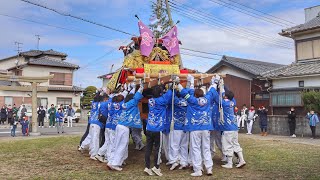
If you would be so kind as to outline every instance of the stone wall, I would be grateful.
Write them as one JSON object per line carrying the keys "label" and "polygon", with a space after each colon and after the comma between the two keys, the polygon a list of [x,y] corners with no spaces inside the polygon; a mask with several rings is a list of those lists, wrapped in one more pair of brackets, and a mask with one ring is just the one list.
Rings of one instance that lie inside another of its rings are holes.
{"label": "stone wall", "polygon": [[[280,135],[289,136],[289,127],[288,120],[287,116],[279,115],[276,115],[272,116],[268,116],[268,132],[269,134]],[[311,132],[309,124],[309,121],[303,116],[304,117],[300,116],[296,118],[296,135],[300,137],[305,137],[303,136],[311,137]],[[260,133],[259,120],[258,118],[254,123],[253,128],[253,132],[254,134],[258,134]],[[316,134],[319,138],[320,136],[320,123],[318,123],[316,130]],[[241,130],[240,133],[246,133],[246,128],[245,130]]]}

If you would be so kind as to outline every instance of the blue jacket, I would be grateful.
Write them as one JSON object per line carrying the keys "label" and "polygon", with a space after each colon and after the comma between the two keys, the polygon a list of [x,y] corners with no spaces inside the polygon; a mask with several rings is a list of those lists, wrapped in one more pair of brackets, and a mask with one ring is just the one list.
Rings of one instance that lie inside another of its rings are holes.
{"label": "blue jacket", "polygon": [[217,124],[219,124],[220,116],[219,107],[219,103],[217,103],[214,101],[212,101],[211,107],[212,117],[212,121],[214,130],[219,131],[220,131],[219,125]]}
{"label": "blue jacket", "polygon": [[91,115],[89,120],[90,122],[90,124],[95,124],[99,126],[101,127],[99,128],[103,128],[105,126],[99,121],[100,107],[100,102],[93,102],[92,104]]}
{"label": "blue jacket", "polygon": [[100,105],[100,111],[101,115],[105,117],[106,119],[108,116],[108,103],[112,101],[112,98],[111,98],[109,99],[107,100],[109,101],[101,102]]}
{"label": "blue jacket", "polygon": [[115,112],[113,107],[112,104],[112,98],[109,98],[108,102],[107,100],[107,111],[108,111],[106,124],[105,128],[112,129],[113,129],[113,124],[114,112]]}
{"label": "blue jacket", "polygon": [[313,114],[312,116],[312,114],[308,114],[306,117],[309,121],[309,125],[311,126],[315,126],[319,123],[319,119],[317,114]]}
{"label": "blue jacket", "polygon": [[166,112],[168,104],[170,103],[172,94],[172,90],[169,90],[169,91],[160,97],[158,98],[152,98],[148,100],[148,104],[149,110],[148,116],[147,125],[146,129],[149,131],[158,132],[163,131],[165,130],[165,126],[164,126],[166,122],[165,122],[167,118],[167,112]]}
{"label": "blue jacket", "polygon": [[140,113],[138,105],[139,102],[143,97],[142,93],[136,92],[133,98],[129,101],[123,104],[122,105],[122,110],[121,115],[119,119],[118,124],[129,127],[136,128],[142,128],[141,118],[140,117]]}
{"label": "blue jacket", "polygon": [[59,113],[57,110],[56,115],[56,122],[64,122],[64,113],[62,112]]}
{"label": "blue jacket", "polygon": [[119,102],[112,102],[111,107],[112,105],[111,110],[113,113],[113,115],[110,114],[112,124],[111,122],[111,129],[114,130],[115,130],[119,120],[121,119],[121,114],[123,109],[122,105],[124,104],[124,100],[118,103]]}
{"label": "blue jacket", "polygon": [[[218,129],[221,131],[238,131],[237,121],[235,116],[234,113],[234,108],[236,104],[236,103],[235,99],[230,100],[226,99],[223,99],[222,102],[223,115],[224,119],[222,120],[221,118],[218,122]],[[218,103],[219,105],[219,95],[215,88],[211,88],[211,90],[213,90],[214,97],[213,99],[217,105]]]}
{"label": "blue jacket", "polygon": [[187,116],[185,131],[189,131],[208,130],[213,130],[213,128],[210,109],[211,103],[213,96],[214,95],[212,90],[208,91],[206,95],[203,97],[197,98],[192,94],[190,93],[188,89],[183,89],[180,94],[183,97],[187,100],[188,104],[187,109],[187,113],[186,118]]}
{"label": "blue jacket", "polygon": [[187,105],[188,105],[187,101],[183,98],[182,97],[178,98],[179,97],[175,96],[174,103],[174,129],[177,130],[185,130],[185,126],[187,110]]}

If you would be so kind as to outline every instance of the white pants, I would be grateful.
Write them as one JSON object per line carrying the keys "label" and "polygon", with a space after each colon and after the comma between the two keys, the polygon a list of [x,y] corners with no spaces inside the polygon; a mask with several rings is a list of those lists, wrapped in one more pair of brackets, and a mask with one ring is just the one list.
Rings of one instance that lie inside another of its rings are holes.
{"label": "white pants", "polygon": [[120,166],[123,164],[124,160],[128,158],[128,151],[129,139],[129,135],[130,131],[128,127],[121,125],[117,125],[116,130],[115,137],[115,151],[114,156],[110,164],[114,166]]}
{"label": "white pants", "polygon": [[140,128],[131,128],[132,132],[132,138],[135,144],[137,145],[141,145],[142,143],[142,133],[141,135],[142,129]]}
{"label": "white pants", "polygon": [[243,127],[244,127],[244,123],[246,119],[246,116],[241,116],[240,118],[239,116],[238,123],[238,128]]}
{"label": "white pants", "polygon": [[239,143],[238,142],[238,131],[224,131],[222,134],[222,139],[221,137],[222,142],[222,146],[223,154],[229,157],[233,157],[234,151],[235,153],[242,152],[242,148],[241,148]]}
{"label": "white pants", "polygon": [[109,145],[108,142],[109,144],[108,139],[109,132],[108,134],[108,130],[106,127],[105,132],[105,141],[102,147],[101,146],[98,152],[98,155],[103,156],[105,156],[106,161],[107,159],[107,150]]}
{"label": "white pants", "polygon": [[171,164],[175,163],[179,163],[179,159],[182,166],[187,166],[188,164],[188,151],[189,137],[189,133],[187,132],[183,132],[183,130],[172,130],[174,131],[170,132],[170,136],[169,159],[169,163]]}
{"label": "white pants", "polygon": [[216,145],[221,152],[222,154],[222,150],[221,135],[221,131],[210,131],[210,150],[212,155],[212,159],[214,156],[216,151],[215,146]]}
{"label": "white pants", "polygon": [[251,135],[253,123],[253,120],[248,120],[247,123],[247,129],[248,133],[250,133]]}
{"label": "white pants", "polygon": [[69,126],[69,122],[71,126],[70,127],[72,127],[72,121],[73,117],[69,116],[67,116],[67,127],[69,127]]}
{"label": "white pants", "polygon": [[210,131],[206,130],[201,130],[203,131],[194,131],[190,132],[191,149],[192,153],[191,155],[193,168],[194,171],[197,172],[202,170],[202,163],[203,161],[206,169],[212,168],[213,164],[212,158],[210,150]]}
{"label": "white pants", "polygon": [[106,157],[105,158],[106,160],[107,158],[108,162],[112,162],[114,156],[115,150],[115,130],[109,129],[107,127],[106,131],[108,131],[108,134],[106,138],[107,138],[107,144],[108,144]]}
{"label": "white pants", "polygon": [[89,132],[87,136],[81,144],[82,145],[80,145],[82,149],[84,149],[88,150],[90,148],[90,144],[92,137],[92,127],[90,124],[89,131]]}
{"label": "white pants", "polygon": [[98,154],[99,148],[100,133],[101,127],[95,124],[91,124],[90,126],[92,127],[91,129],[92,139],[91,137],[90,147],[90,151],[89,153],[91,156],[92,157],[96,156]]}
{"label": "white pants", "polygon": [[163,151],[165,155],[166,160],[169,161],[169,155],[170,139],[170,135],[171,131],[169,134],[166,134],[162,133],[162,145]]}

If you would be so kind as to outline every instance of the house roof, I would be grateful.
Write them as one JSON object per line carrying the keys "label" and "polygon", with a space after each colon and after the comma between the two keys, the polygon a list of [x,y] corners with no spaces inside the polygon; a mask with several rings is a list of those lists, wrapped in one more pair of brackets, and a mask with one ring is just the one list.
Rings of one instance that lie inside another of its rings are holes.
{"label": "house roof", "polygon": [[250,74],[254,76],[258,76],[262,73],[271,70],[281,67],[285,66],[281,64],[279,64],[266,62],[254,60],[239,58],[228,56],[223,56],[219,63],[218,63],[207,71],[207,73],[211,73],[215,71],[219,68],[224,65],[232,67],[240,70]]}
{"label": "house roof", "polygon": [[108,73],[103,75],[101,75],[96,78],[105,78],[110,75],[112,75],[117,72],[110,72],[112,73]]}
{"label": "house roof", "polygon": [[68,55],[66,54],[61,52],[55,51],[51,49],[49,50],[44,51],[40,50],[32,50],[24,52],[21,52],[20,55],[25,56],[31,57],[35,57],[41,55],[49,55],[58,56],[65,57]]}
{"label": "house roof", "polygon": [[295,76],[300,76],[311,75],[320,74],[320,61],[316,61],[312,62],[307,62],[293,63],[287,66],[282,67],[277,69],[265,72],[261,74],[262,77],[273,78],[277,78]]}
{"label": "house roof", "polygon": [[79,68],[79,66],[71,63],[66,62],[61,60],[57,60],[53,58],[47,57],[49,56],[45,56],[43,57],[42,57],[28,61],[27,65],[28,64],[33,65],[52,66],[59,67],[63,67],[77,69]]}
{"label": "house roof", "polygon": [[284,29],[283,29],[281,33],[279,33],[280,35],[285,36],[290,36],[290,34],[297,33],[297,32],[301,32],[314,29],[319,28],[320,28],[320,15],[318,15],[318,16],[303,24],[298,25],[290,28]]}
{"label": "house roof", "polygon": [[49,86],[48,89],[50,91],[67,91],[76,92],[80,92],[84,91],[84,89],[80,87],[76,86],[68,87],[63,87],[61,86],[57,87]]}

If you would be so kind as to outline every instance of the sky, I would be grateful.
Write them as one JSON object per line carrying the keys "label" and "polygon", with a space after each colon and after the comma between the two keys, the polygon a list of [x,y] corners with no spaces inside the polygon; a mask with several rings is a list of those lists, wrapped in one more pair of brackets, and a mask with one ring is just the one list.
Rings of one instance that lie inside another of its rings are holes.
{"label": "sky", "polygon": [[[118,50],[119,46],[128,44],[132,36],[58,14],[48,10],[17,0],[1,0],[0,15],[1,32],[0,37],[0,58],[16,55],[15,41],[23,43],[21,50],[25,51],[37,48],[37,35],[41,35],[39,50],[46,50],[51,49],[69,54],[66,61],[79,65],[80,69],[74,73],[74,85],[85,87],[91,85],[102,87],[102,81],[96,77],[110,72],[112,63],[115,69],[121,67],[123,60],[123,52]],[[173,0],[178,4],[185,7],[192,7],[204,13],[213,21],[229,21],[228,25],[234,26],[241,31],[254,31],[261,35],[265,36],[269,39],[264,41],[253,40],[236,31],[231,32],[228,28],[200,22],[184,16],[173,10],[172,15],[174,21],[179,20],[178,29],[179,39],[182,43],[181,47],[213,53],[276,63],[289,64],[294,61],[294,50],[272,45],[268,42],[275,40],[281,43],[287,43],[293,49],[293,40],[278,35],[281,30],[304,22],[304,8],[320,5],[319,0],[238,0],[237,2],[244,4],[249,7],[293,23],[276,25],[220,5],[215,2],[220,0]],[[51,8],[56,9],[66,14],[70,14],[137,35],[139,34],[137,20],[134,16],[136,13],[144,23],[148,25],[151,14],[151,2],[156,0],[29,0]],[[198,56],[210,57],[211,59],[185,55],[192,52],[183,51],[182,59],[185,67],[204,72],[220,61],[221,56],[217,56],[194,53]],[[230,3],[233,3],[229,0],[223,0]],[[7,16],[19,17],[19,19]]]}

